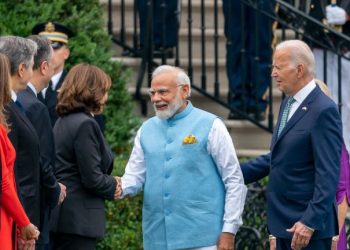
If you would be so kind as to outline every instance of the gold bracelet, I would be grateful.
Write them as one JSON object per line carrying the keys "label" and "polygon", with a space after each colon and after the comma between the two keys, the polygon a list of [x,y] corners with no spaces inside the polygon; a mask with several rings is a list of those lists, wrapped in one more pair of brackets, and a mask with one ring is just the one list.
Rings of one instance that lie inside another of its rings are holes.
{"label": "gold bracelet", "polygon": [[335,236],[333,236],[332,239],[333,242],[338,242],[339,238],[339,236],[337,235]]}
{"label": "gold bracelet", "polygon": [[269,240],[276,240],[276,237],[274,235],[270,234],[269,236]]}

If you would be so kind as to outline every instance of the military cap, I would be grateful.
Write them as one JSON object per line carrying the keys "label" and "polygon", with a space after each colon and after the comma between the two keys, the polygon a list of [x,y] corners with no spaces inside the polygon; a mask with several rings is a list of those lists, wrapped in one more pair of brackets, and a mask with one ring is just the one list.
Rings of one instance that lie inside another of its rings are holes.
{"label": "military cap", "polygon": [[53,22],[48,22],[44,23],[41,23],[34,26],[32,30],[32,34],[40,35],[45,37],[52,41],[52,46],[54,49],[59,48],[64,44],[68,44],[68,39],[74,36],[75,35],[70,29],[63,25],[59,23]]}

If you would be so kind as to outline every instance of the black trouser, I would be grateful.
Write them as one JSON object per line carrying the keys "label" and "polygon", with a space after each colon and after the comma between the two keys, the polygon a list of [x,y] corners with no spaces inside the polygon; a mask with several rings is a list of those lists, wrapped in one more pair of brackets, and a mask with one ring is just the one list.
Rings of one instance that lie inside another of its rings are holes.
{"label": "black trouser", "polygon": [[52,233],[51,236],[52,246],[52,250],[95,250],[97,242],[96,238],[86,237],[78,235],[73,234],[59,233]]}

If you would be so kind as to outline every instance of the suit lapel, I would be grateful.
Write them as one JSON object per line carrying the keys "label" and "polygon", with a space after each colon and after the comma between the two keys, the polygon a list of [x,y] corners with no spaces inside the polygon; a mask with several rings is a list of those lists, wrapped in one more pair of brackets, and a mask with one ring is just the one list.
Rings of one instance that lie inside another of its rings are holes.
{"label": "suit lapel", "polygon": [[[35,93],[33,91],[30,87],[27,86],[26,90],[24,90],[33,96],[36,97]],[[41,92],[40,91],[40,93],[41,93]]]}
{"label": "suit lapel", "polygon": [[68,73],[64,70],[54,90],[53,91],[51,85],[49,85],[49,87],[47,90],[45,99],[47,107],[55,107],[57,103],[57,90],[61,87],[64,80],[67,74]]}
{"label": "suit lapel", "polygon": [[[271,150],[272,152],[273,147],[279,142],[284,135],[288,133],[303,116],[310,110],[310,106],[313,101],[317,95],[318,95],[321,90],[317,85],[300,105],[288,122],[282,131],[279,137],[277,139],[277,131],[275,128],[275,132],[273,136],[275,142]],[[281,118],[282,115],[280,113],[278,120],[278,124],[277,128],[278,128]]]}
{"label": "suit lapel", "polygon": [[11,110],[12,109],[15,115],[20,118],[24,125],[28,127],[31,131],[33,133],[36,135],[36,132],[28,118],[26,116],[15,103],[12,99],[9,105],[10,105]]}

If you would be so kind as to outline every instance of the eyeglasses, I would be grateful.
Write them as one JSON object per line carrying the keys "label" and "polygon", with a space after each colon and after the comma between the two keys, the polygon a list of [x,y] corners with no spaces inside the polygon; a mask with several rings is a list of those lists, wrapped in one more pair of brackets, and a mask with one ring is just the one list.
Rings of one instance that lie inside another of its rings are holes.
{"label": "eyeglasses", "polygon": [[182,84],[181,84],[168,88],[161,88],[156,90],[152,89],[150,89],[149,88],[148,93],[150,97],[154,97],[157,93],[160,97],[164,97],[166,96],[170,93],[170,89],[185,86]]}

